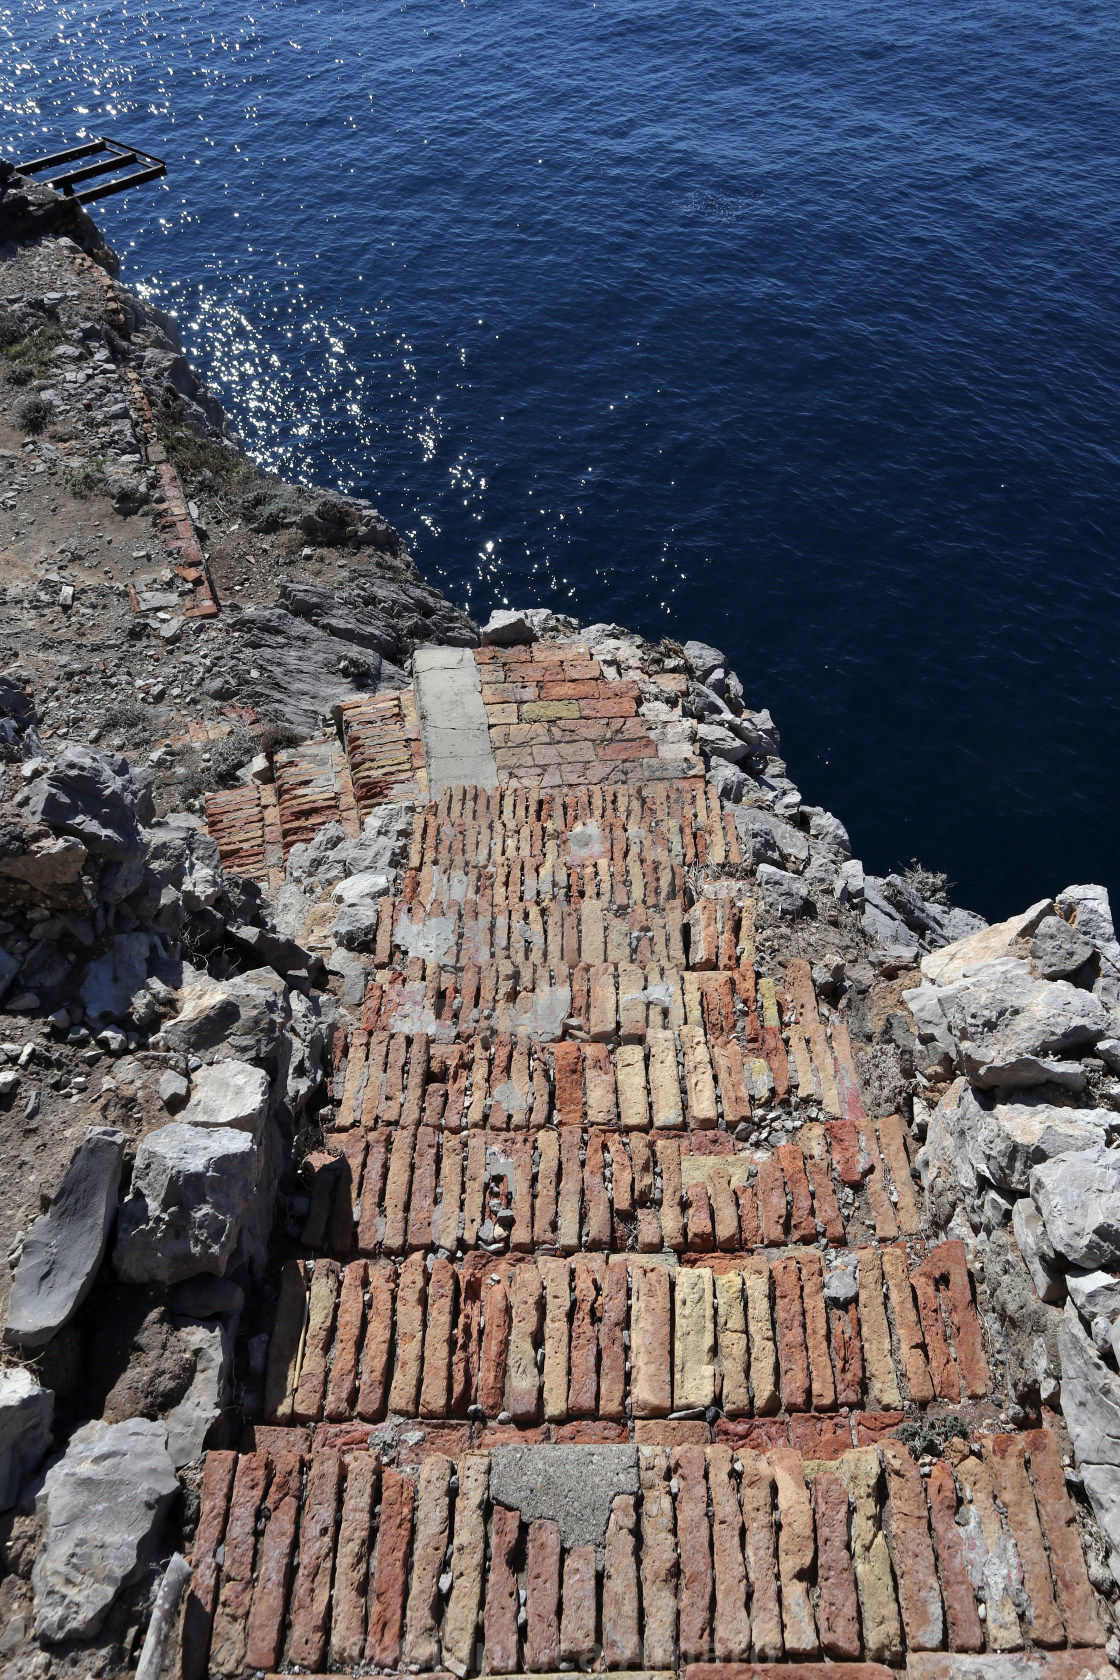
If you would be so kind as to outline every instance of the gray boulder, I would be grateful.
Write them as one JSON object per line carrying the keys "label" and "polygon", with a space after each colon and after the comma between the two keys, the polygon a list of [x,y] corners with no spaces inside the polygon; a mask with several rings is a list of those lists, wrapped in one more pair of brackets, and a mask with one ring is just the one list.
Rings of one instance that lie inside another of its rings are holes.
{"label": "gray boulder", "polygon": [[125,1585],[138,1578],[156,1558],[164,1526],[179,1489],[167,1445],[167,1428],[161,1423],[133,1418],[112,1426],[96,1420],[73,1434],[63,1458],[48,1470],[38,1504],[47,1517],[44,1538],[32,1572],[36,1637],[47,1643],[90,1637],[98,1631],[112,1602]]}
{"label": "gray boulder", "polygon": [[1077,932],[1087,937],[1101,954],[1114,976],[1120,971],[1120,945],[1117,941],[1107,889],[1098,883],[1068,886],[1056,899],[1057,907],[1062,916],[1074,926]]}
{"label": "gray boulder", "polygon": [[1120,1315],[1120,1276],[1100,1270],[1082,1271],[1074,1269],[1066,1274],[1065,1281],[1070,1299],[1087,1323],[1101,1316],[1112,1322]]}
{"label": "gray boulder", "polygon": [[715,648],[696,640],[688,640],[683,648],[685,658],[696,681],[703,684],[716,670],[728,668],[725,655]]}
{"label": "gray boulder", "polygon": [[1031,944],[1030,953],[1042,977],[1047,980],[1066,978],[1084,965],[1094,953],[1093,942],[1071,926],[1061,916],[1048,916],[1041,922]]}
{"label": "gray boulder", "polygon": [[782,856],[774,832],[770,813],[760,808],[742,805],[734,813],[736,828],[745,860],[755,864],[766,863],[780,867]]}
{"label": "gray boulder", "polygon": [[960,1066],[973,1082],[982,1086],[1034,1083],[1023,1075],[1035,1070],[1016,1066],[1026,1059],[1084,1053],[1109,1032],[1113,1020],[1098,999],[1064,981],[1047,982],[1034,977],[1028,963],[1016,957],[1003,957],[968,970],[960,980],[941,988],[940,1005],[959,1047]]}
{"label": "gray boulder", "polygon": [[9,1509],[17,1500],[23,1480],[38,1464],[50,1445],[54,1397],[51,1391],[40,1386],[31,1373],[22,1367],[0,1368],[0,1511]]}
{"label": "gray boulder", "polygon": [[758,888],[766,905],[778,914],[794,918],[813,914],[815,909],[811,896],[803,882],[797,876],[764,863],[759,865],[756,874]]}
{"label": "gray boulder", "polygon": [[751,749],[747,742],[729,728],[721,724],[701,722],[697,726],[697,736],[701,751],[713,759],[721,759],[737,765],[748,756]]}
{"label": "gray boulder", "polygon": [[532,643],[538,638],[528,611],[499,609],[492,612],[490,619],[481,630],[480,639],[483,646],[512,646]]}
{"label": "gray boulder", "polygon": [[161,892],[169,887],[180,894],[184,906],[190,913],[214,906],[222,894],[223,872],[217,844],[208,833],[174,820],[153,821],[147,832],[147,857],[145,886]]}
{"label": "gray boulder", "polygon": [[1054,1252],[1037,1209],[1029,1197],[1022,1197],[1013,1204],[1012,1227],[1019,1250],[1040,1300],[1051,1305],[1059,1303],[1066,1297],[1066,1277],[1056,1268]]}
{"label": "gray boulder", "polygon": [[134,772],[127,759],[120,755],[100,752],[82,743],[67,744],[47,772],[34,780],[27,809],[30,816],[80,840],[91,854],[110,860],[123,860],[142,846],[141,828],[155,817],[151,793],[152,773]]}
{"label": "gray boulder", "polygon": [[12,1286],[5,1340],[26,1349],[43,1347],[73,1317],[88,1294],[105,1254],[116,1209],[125,1140],[123,1132],[105,1128],[89,1128],[73,1155],[48,1212],[34,1223],[24,1244]]}
{"label": "gray boulder", "polygon": [[206,1274],[188,1280],[176,1286],[169,1298],[169,1309],[173,1315],[188,1319],[206,1319],[218,1317],[231,1317],[240,1312],[244,1305],[244,1290],[233,1280]]}
{"label": "gray boulder", "polygon": [[810,816],[809,840],[813,850],[834,857],[838,863],[851,858],[851,842],[847,831],[842,822],[832,813],[822,809],[814,809]]}
{"label": "gray boulder", "polygon": [[1093,1511],[1115,1554],[1120,1548],[1120,1380],[1103,1362],[1082,1325],[1072,1301],[1066,1305],[1058,1335],[1061,1364],[1061,1400],[1063,1413]]}
{"label": "gray boulder", "polygon": [[1071,1265],[1089,1270],[1120,1266],[1120,1153],[1098,1144],[1074,1154],[1061,1155],[1032,1169],[1030,1176],[1030,1195],[1039,1211],[1053,1249]]}
{"label": "gray boulder", "polygon": [[283,1028],[291,1015],[284,984],[271,969],[255,969],[227,981],[215,981],[205,974],[194,973],[181,989],[179,1015],[165,1023],[160,1034],[165,1048],[189,1055],[213,1051],[219,1059],[250,1061],[266,1060],[274,1053]]}
{"label": "gray boulder", "polygon": [[974,1095],[963,1100],[964,1127],[973,1164],[998,1189],[1026,1196],[1032,1168],[1054,1158],[1102,1146],[1116,1118],[1109,1110],[1078,1110],[1056,1107],[1038,1099],[994,1104]]}
{"label": "gray boulder", "polygon": [[195,1075],[192,1094],[179,1119],[183,1124],[207,1128],[227,1127],[249,1133],[254,1142],[259,1142],[268,1108],[270,1082],[265,1072],[255,1065],[231,1059],[200,1068]]}
{"label": "gray boulder", "polygon": [[715,788],[723,804],[740,804],[747,790],[749,779],[739,767],[725,760],[714,760],[709,771],[708,780]]}
{"label": "gray boulder", "polygon": [[130,1194],[121,1209],[113,1265],[124,1282],[172,1284],[201,1273],[223,1274],[233,1259],[261,1177],[262,1153],[249,1132],[227,1128],[194,1127],[177,1120],[148,1134],[138,1146]]}

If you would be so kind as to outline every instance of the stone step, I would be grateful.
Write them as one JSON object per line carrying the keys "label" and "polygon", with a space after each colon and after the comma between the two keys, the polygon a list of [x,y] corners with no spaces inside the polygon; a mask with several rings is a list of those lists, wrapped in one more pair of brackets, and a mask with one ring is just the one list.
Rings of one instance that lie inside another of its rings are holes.
{"label": "stone step", "polygon": [[[637,1419],[721,1411],[731,1417],[984,1399],[991,1386],[981,1327],[960,1242],[943,1243],[913,1267],[903,1246],[856,1250],[858,1290],[851,1270],[827,1276],[819,1251],[692,1256],[680,1266],[672,1255],[594,1254],[548,1258],[528,1252],[537,1236],[526,1223],[513,1239],[523,1250],[504,1257],[475,1252],[458,1264],[416,1249],[399,1267],[387,1261],[290,1261],[285,1269],[269,1353],[265,1402],[269,1422],[460,1416],[477,1406],[487,1418],[529,1425],[580,1418]],[[409,1238],[402,1216],[386,1246],[404,1248]],[[431,1240],[430,1218],[416,1234]]]}
{"label": "stone step", "polygon": [[[302,1165],[311,1203],[301,1239],[304,1248],[341,1257],[402,1253],[414,1248],[515,1249],[725,1252],[818,1243],[822,1238],[834,1247],[875,1234],[874,1214],[866,1195],[847,1192],[832,1168],[825,1129],[813,1124],[771,1152],[736,1143],[724,1132],[652,1133],[578,1123],[553,1127],[533,1124],[536,1110],[515,1108],[519,1093],[508,1078],[493,1102],[485,1129],[472,1126],[461,1061],[448,1082],[425,1087],[424,1114],[447,1125],[410,1122],[330,1133]],[[395,1112],[417,1101],[405,1090],[384,1100]],[[377,1093],[367,1090],[372,1111]]]}
{"label": "stone step", "polygon": [[352,1440],[306,1452],[287,1450],[282,1433],[256,1452],[208,1454],[184,1625],[181,1680],[254,1671],[436,1673],[551,1674],[566,1665],[655,1673],[685,1670],[686,1680],[744,1680],[755,1673],[824,1680],[823,1660],[900,1666],[908,1659],[916,1680],[979,1674],[985,1680],[1067,1680],[1104,1666],[1102,1630],[1057,1458],[1057,1437],[1039,1429],[1027,1437],[991,1435],[954,1443],[925,1477],[902,1443],[891,1438],[820,1461],[782,1447],[503,1446],[451,1458],[435,1450],[413,1465],[391,1463]]}

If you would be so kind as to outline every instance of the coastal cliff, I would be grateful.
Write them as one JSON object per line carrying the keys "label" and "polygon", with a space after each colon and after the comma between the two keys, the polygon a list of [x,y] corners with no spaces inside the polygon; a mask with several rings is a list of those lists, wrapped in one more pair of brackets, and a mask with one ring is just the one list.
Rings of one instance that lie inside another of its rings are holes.
{"label": "coastal cliff", "polygon": [[919,867],[877,878],[852,854],[859,816],[815,807],[791,778],[765,698],[704,641],[659,641],[537,609],[496,612],[482,628],[423,580],[401,537],[371,504],[258,471],[163,313],[123,287],[89,217],[11,174],[0,183],[0,545],[5,559],[0,782],[0,1220],[10,1239],[0,1290],[0,1676],[389,1672],[728,1671],[849,1661],[913,1675],[1070,1680],[1120,1663],[1120,1375],[1120,950],[1103,888],[1073,884],[996,927],[946,901],[944,878]]}

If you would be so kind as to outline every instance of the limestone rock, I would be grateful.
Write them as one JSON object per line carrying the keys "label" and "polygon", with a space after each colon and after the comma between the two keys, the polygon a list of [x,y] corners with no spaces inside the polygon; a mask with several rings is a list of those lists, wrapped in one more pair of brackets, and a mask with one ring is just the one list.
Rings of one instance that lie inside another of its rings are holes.
{"label": "limestone rock", "polygon": [[722,668],[726,670],[727,663],[725,655],[715,648],[696,640],[690,640],[684,644],[684,656],[697,682],[705,683],[714,672]]}
{"label": "limestone rock", "polygon": [[90,1128],[74,1153],[48,1212],[35,1222],[25,1242],[12,1286],[5,1340],[25,1348],[41,1348],[73,1317],[89,1292],[105,1253],[116,1209],[125,1138],[122,1132],[106,1128]]}
{"label": "limestone rock", "polygon": [[180,1013],[162,1027],[162,1036],[165,1047],[187,1054],[200,1054],[213,1050],[220,1059],[251,1061],[266,1060],[274,1051],[283,1026],[291,1016],[283,984],[271,969],[255,969],[227,981],[216,981],[198,973],[182,988]]}
{"label": "limestone rock", "polygon": [[1094,952],[1093,942],[1067,923],[1062,917],[1055,915],[1043,919],[1031,943],[1030,953],[1043,979],[1051,980],[1068,977],[1087,962]]}
{"label": "limestone rock", "polygon": [[95,1635],[117,1593],[155,1559],[164,1524],[179,1489],[167,1444],[167,1428],[161,1423],[134,1418],[111,1426],[97,1420],[73,1434],[64,1457],[47,1472],[39,1502],[47,1517],[44,1540],[32,1573],[36,1636],[50,1644]]}
{"label": "limestone rock", "polygon": [[268,1107],[269,1083],[266,1073],[252,1064],[232,1059],[199,1068],[194,1077],[193,1091],[189,1101],[179,1117],[182,1123],[205,1128],[229,1127],[249,1133],[255,1142],[259,1142]]}
{"label": "limestone rock", "polygon": [[1055,1257],[1040,1215],[1028,1195],[1014,1202],[1012,1217],[1012,1227],[1019,1250],[1040,1300],[1052,1304],[1060,1303],[1066,1295],[1066,1278],[1054,1263]]}
{"label": "limestone rock", "polygon": [[1100,1270],[1088,1271],[1071,1270],[1064,1276],[1070,1298],[1086,1322],[1102,1316],[1112,1322],[1120,1315],[1120,1276]]}
{"label": "limestone rock", "polygon": [[1072,1265],[1089,1270],[1120,1265],[1120,1151],[1110,1151],[1099,1144],[1075,1154],[1060,1156],[1031,1170],[1030,1192],[1054,1249]]}
{"label": "limestone rock", "polygon": [[78,839],[54,836],[31,844],[25,852],[0,857],[0,876],[23,883],[37,892],[48,896],[54,892],[74,885],[88,856],[86,848]]}
{"label": "limestone rock", "polygon": [[1084,1052],[1109,1032],[1113,1020],[1098,999],[1064,981],[1048,982],[1036,979],[1028,963],[1016,957],[1003,957],[971,969],[953,985],[941,987],[940,1006],[959,1046],[960,1065],[973,1083],[983,1086],[1035,1083],[1034,1069],[1029,1079],[1022,1077],[1021,1061],[1050,1056],[1068,1056],[1071,1051]]}
{"label": "limestone rock", "polygon": [[1044,917],[1053,912],[1053,900],[1040,901],[1018,916],[978,931],[924,957],[921,964],[922,972],[927,979],[939,985],[948,985],[962,978],[968,968],[995,960],[1007,953],[1017,940],[1033,934]]}
{"label": "limestone rock", "polygon": [[168,1411],[164,1419],[167,1430],[167,1450],[176,1469],[201,1458],[210,1431],[219,1420],[229,1396],[231,1350],[229,1332],[220,1321],[182,1326],[178,1331],[179,1340],[190,1348],[195,1356],[195,1373],[188,1390],[180,1402]]}
{"label": "limestone rock", "polygon": [[262,1153],[249,1132],[219,1127],[194,1127],[177,1120],[148,1134],[138,1146],[130,1195],[122,1206],[113,1263],[118,1275],[126,1282],[171,1284],[202,1273],[222,1274],[233,1257],[261,1177]]}
{"label": "limestone rock", "polygon": [[150,775],[134,773],[127,759],[117,754],[99,752],[83,744],[75,743],[65,746],[49,769],[33,782],[27,808],[29,816],[81,841],[92,855],[119,862],[142,847],[142,825],[154,818]]}
{"label": "limestone rock", "polygon": [[1062,1409],[1094,1512],[1114,1551],[1120,1548],[1120,1380],[1102,1361],[1082,1325],[1073,1302],[1067,1304],[1058,1334],[1062,1376]]}
{"label": "limestone rock", "polygon": [[170,887],[180,894],[185,907],[190,913],[215,905],[221,895],[223,884],[223,873],[217,844],[208,833],[169,818],[152,822],[146,834],[147,847],[145,886]]}
{"label": "limestone rock", "polygon": [[965,1125],[972,1162],[998,1189],[1027,1195],[1031,1168],[1056,1157],[1103,1145],[1108,1129],[1117,1119],[1109,1110],[1078,1110],[1053,1106],[1040,1099],[994,1104],[974,1096],[964,1099]]}
{"label": "limestone rock", "polygon": [[50,1445],[54,1395],[49,1389],[41,1387],[29,1371],[21,1367],[0,1368],[0,1511],[9,1509],[18,1498],[22,1481],[38,1464]]}
{"label": "limestone rock", "polygon": [[719,724],[701,722],[697,729],[700,750],[713,759],[722,759],[738,765],[752,751],[748,743],[730,729]]}
{"label": "limestone rock", "polygon": [[814,908],[812,899],[803,882],[796,876],[763,862],[757,868],[757,884],[764,901],[770,909],[781,915],[793,918],[811,914]]}
{"label": "limestone rock", "polygon": [[487,624],[482,627],[480,638],[483,646],[510,646],[533,643],[537,639],[537,634],[533,627],[529,613],[523,610],[498,609],[493,611]]}

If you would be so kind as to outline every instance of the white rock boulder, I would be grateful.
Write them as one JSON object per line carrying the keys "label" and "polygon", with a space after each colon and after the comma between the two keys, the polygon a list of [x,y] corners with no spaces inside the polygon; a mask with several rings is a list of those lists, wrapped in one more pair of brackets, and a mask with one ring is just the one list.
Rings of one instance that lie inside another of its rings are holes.
{"label": "white rock boulder", "polygon": [[226,1060],[200,1068],[195,1075],[190,1099],[178,1118],[181,1123],[208,1128],[228,1127],[249,1133],[255,1142],[259,1142],[268,1107],[269,1083],[266,1073],[255,1065],[237,1060]]}
{"label": "white rock boulder", "polygon": [[1120,1151],[1110,1150],[1099,1144],[1076,1153],[1061,1155],[1032,1169],[1030,1176],[1030,1194],[1039,1212],[1054,1250],[1071,1265],[1087,1270],[1114,1269],[1120,1266]]}

